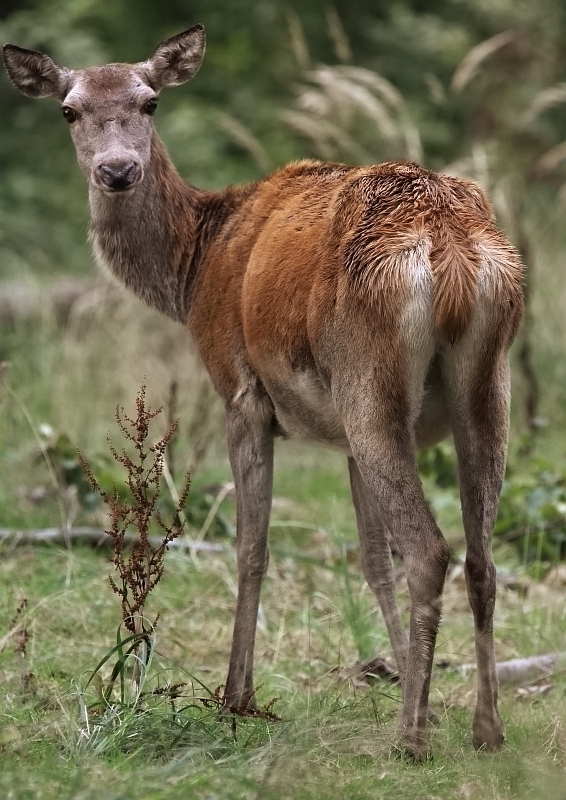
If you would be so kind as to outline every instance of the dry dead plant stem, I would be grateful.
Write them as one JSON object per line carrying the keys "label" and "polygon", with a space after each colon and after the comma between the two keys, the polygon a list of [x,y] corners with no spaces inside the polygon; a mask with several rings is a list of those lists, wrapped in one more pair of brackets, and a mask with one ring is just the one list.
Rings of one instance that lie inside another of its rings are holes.
{"label": "dry dead plant stem", "polygon": [[26,617],[26,613],[28,608],[28,602],[27,598],[23,597],[18,604],[15,615],[8,627],[9,630],[14,629],[14,652],[25,658],[27,651],[27,644],[30,638],[28,626],[29,621]]}
{"label": "dry dead plant stem", "polygon": [[[131,456],[125,448],[120,451],[108,440],[113,458],[125,468],[129,499],[122,502],[116,486],[110,494],[101,488],[88,464],[79,453],[79,458],[94,491],[98,492],[106,503],[112,526],[104,532],[111,538],[114,552],[113,562],[118,576],[116,580],[109,575],[109,581],[113,591],[120,597],[123,623],[130,633],[140,637],[140,645],[151,635],[157,622],[157,617],[146,629],[144,625],[144,609],[148,597],[163,575],[165,554],[170,543],[183,532],[183,509],[187,499],[190,486],[190,474],[186,474],[183,487],[174,506],[171,523],[166,523],[158,506],[158,502],[165,465],[165,454],[177,425],[177,420],[172,420],[165,435],[152,444],[148,443],[150,423],[163,409],[153,410],[146,406],[146,386],[142,385],[136,398],[136,417],[130,418],[121,405],[116,408],[116,421],[123,435],[135,452]],[[135,537],[127,556],[123,547],[131,539],[127,534],[133,531]],[[150,534],[152,527],[160,531],[159,545]]]}

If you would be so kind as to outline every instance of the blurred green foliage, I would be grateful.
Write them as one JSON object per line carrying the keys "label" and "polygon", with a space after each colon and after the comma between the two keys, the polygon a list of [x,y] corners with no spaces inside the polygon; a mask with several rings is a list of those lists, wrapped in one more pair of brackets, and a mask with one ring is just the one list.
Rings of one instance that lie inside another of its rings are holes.
{"label": "blurred green foliage", "polygon": [[[519,451],[510,457],[501,493],[497,519],[494,529],[494,544],[508,544],[515,549],[518,560],[540,571],[566,558],[566,469],[558,464],[534,455]],[[418,452],[418,465],[420,475],[431,482],[435,492],[443,492],[455,499],[458,489],[457,464],[453,447],[443,442]]]}
{"label": "blurred green foliage", "polygon": [[[540,413],[557,427],[544,433],[550,464],[545,467],[537,458],[516,458],[504,488],[496,534],[517,544],[526,559],[564,557],[564,402],[566,382],[566,319],[564,315],[566,259],[564,200],[566,196],[566,6],[563,0],[396,0],[336,0],[333,4],[312,0],[291,3],[280,0],[111,0],[5,0],[0,7],[0,40],[46,51],[59,62],[74,68],[113,60],[136,61],[146,58],[161,40],[199,21],[206,26],[208,45],[202,69],[190,85],[164,92],[155,123],[182,175],[196,185],[211,188],[259,178],[264,172],[297,157],[314,156],[350,161],[374,161],[418,156],[427,167],[476,178],[488,190],[499,219],[529,266],[529,313],[518,343],[529,340],[531,367],[542,387]],[[15,92],[2,70],[0,74],[1,137],[0,144],[0,278],[34,277],[43,280],[61,273],[86,273],[92,263],[87,237],[88,215],[85,182],[77,167],[67,128],[54,102],[32,101]],[[28,386],[50,370],[42,342],[36,362],[29,335],[18,351],[4,335],[0,357],[16,363]],[[419,455],[420,468],[440,492],[455,486],[455,469],[450,449],[443,445]],[[65,439],[57,445],[66,484],[83,485]],[[49,419],[49,395],[37,391],[32,412],[41,419]],[[528,396],[528,368],[515,371],[515,398]],[[204,498],[196,516],[206,516],[211,500]],[[524,527],[528,540],[510,535]],[[544,541],[532,537],[542,531]]]}
{"label": "blurred green foliage", "polygon": [[509,469],[501,494],[498,518],[494,531],[495,541],[510,542],[516,547],[519,556],[525,563],[542,564],[552,564],[566,557],[566,470],[561,470],[553,463],[539,459],[531,459],[529,473],[515,474]]}
{"label": "blurred green foliage", "polygon": [[[199,21],[206,26],[208,43],[204,64],[196,80],[187,87],[165,93],[156,122],[182,174],[196,184],[211,187],[257,178],[265,168],[317,152],[312,142],[283,123],[280,112],[292,103],[293,88],[314,65],[348,62],[374,71],[391,82],[400,92],[421,139],[424,164],[436,169],[467,159],[464,170],[481,178],[513,174],[515,184],[533,180],[536,159],[566,138],[566,103],[554,102],[526,120],[524,114],[538,94],[562,80],[566,71],[566,8],[561,0],[447,0],[388,2],[384,0],[338,0],[332,5],[316,0],[302,0],[294,6],[282,0],[161,0],[160,4],[147,0],[10,0],[0,8],[0,39],[44,51],[66,66],[79,67],[111,60],[139,61],[148,56],[160,40]],[[16,93],[2,73],[0,90],[2,112],[0,208],[2,274],[11,276],[30,271],[41,274],[86,270],[91,261],[86,237],[87,207],[83,180],[76,166],[68,133],[54,102],[32,102]],[[373,162],[396,155],[366,122],[356,128]],[[510,40],[483,51],[472,48],[507,30]],[[551,191],[561,174],[548,178]]]}
{"label": "blurred green foliage", "polygon": [[431,447],[427,448],[418,452],[418,465],[420,476],[432,479],[437,487],[441,489],[445,489],[457,486],[457,467],[453,449],[447,443],[443,442]]}

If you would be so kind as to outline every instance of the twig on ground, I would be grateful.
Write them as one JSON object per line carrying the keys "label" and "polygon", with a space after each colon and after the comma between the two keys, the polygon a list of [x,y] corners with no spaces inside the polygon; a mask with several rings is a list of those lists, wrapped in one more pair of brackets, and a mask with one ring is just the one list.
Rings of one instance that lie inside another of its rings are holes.
{"label": "twig on ground", "polygon": [[378,679],[394,684],[399,684],[399,674],[396,668],[390,663],[380,657],[375,657],[364,661],[358,661],[346,669],[338,670],[341,676],[350,680],[355,688],[365,689],[369,687],[371,683]]}
{"label": "twig on ground", "polygon": [[[55,527],[51,528],[26,530],[14,528],[0,528],[0,544],[5,543],[13,546],[43,544],[45,543],[66,546],[68,541],[82,543],[97,548],[108,548],[112,547],[112,541],[102,528],[78,526],[65,530]],[[222,544],[205,541],[196,541],[183,536],[168,542],[168,548],[183,551],[193,550],[199,552],[221,552],[226,549]],[[138,538],[135,534],[126,532],[124,536],[124,542],[126,546],[134,543]],[[162,540],[159,536],[150,535],[147,540],[152,547],[158,547]]]}

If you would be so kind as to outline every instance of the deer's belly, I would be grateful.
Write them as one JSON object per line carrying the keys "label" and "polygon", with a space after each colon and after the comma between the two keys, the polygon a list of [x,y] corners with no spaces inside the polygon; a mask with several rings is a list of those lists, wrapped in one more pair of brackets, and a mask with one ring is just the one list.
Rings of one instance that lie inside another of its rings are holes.
{"label": "deer's belly", "polygon": [[[319,443],[340,450],[350,456],[351,452],[342,421],[329,393],[316,377],[307,372],[288,374],[285,383],[275,380],[265,382],[273,404],[279,426],[285,436]],[[432,373],[426,385],[422,406],[415,427],[415,440],[418,448],[427,447],[447,437],[450,433],[449,414],[441,384]]]}
{"label": "deer's belly", "polygon": [[285,436],[320,443],[340,450],[348,454],[350,450],[340,415],[336,409],[329,393],[317,379],[307,373],[297,373],[283,384],[276,381],[267,386],[275,411],[279,426]]}

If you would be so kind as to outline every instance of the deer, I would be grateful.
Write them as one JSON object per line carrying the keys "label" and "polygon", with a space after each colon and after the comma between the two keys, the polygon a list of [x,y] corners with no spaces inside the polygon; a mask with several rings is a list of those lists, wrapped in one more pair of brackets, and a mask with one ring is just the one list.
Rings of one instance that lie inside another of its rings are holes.
{"label": "deer", "polygon": [[[523,313],[522,264],[515,249],[495,223],[490,203],[476,182],[431,171],[411,161],[358,166],[312,160],[291,163],[254,182],[217,191],[200,190],[180,178],[151,122],[161,89],[185,83],[197,73],[205,52],[205,28],[197,24],[159,44],[149,59],[135,64],[115,63],[74,70],[60,66],[45,53],[4,44],[4,66],[15,88],[30,98],[55,97],[70,128],[78,163],[88,182],[92,244],[97,260],[145,303],[186,326],[224,406],[227,447],[236,490],[238,592],[224,702],[232,710],[251,708],[254,702],[254,646],[261,586],[267,567],[275,437],[298,438],[336,449],[346,456],[358,530],[362,571],[382,610],[400,677],[402,700],[395,746],[417,763],[431,756],[428,725],[431,672],[450,550],[426,502],[416,464],[417,449],[454,437],[466,547],[465,579],[474,622],[478,695],[472,722],[472,743],[479,750],[498,751],[505,737],[499,712],[493,629],[496,581],[491,538],[506,461],[510,397],[509,350]],[[389,535],[403,557],[411,604],[408,636],[398,609]]]}

